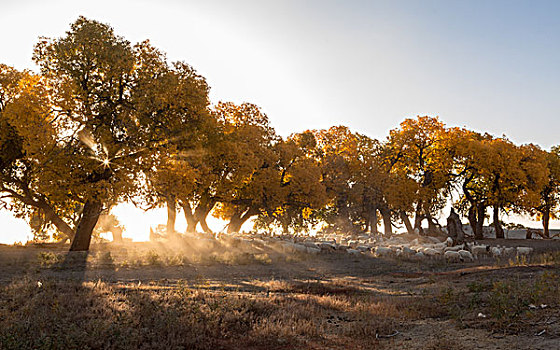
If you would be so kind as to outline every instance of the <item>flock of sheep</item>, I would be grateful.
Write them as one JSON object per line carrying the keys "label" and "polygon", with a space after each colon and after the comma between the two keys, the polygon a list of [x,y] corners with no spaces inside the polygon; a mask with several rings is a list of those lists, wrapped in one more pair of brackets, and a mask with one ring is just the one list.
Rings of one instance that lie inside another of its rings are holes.
{"label": "flock of sheep", "polygon": [[324,235],[302,238],[270,236],[247,234],[237,234],[235,235],[221,238],[238,247],[267,246],[285,253],[297,253],[318,254],[322,252],[332,252],[339,251],[358,256],[365,255],[376,257],[389,257],[413,260],[432,259],[443,259],[448,262],[471,262],[482,257],[505,257],[526,256],[534,252],[532,247],[514,247],[492,246],[470,242],[458,245],[454,245],[451,237],[444,241],[434,237],[419,237],[412,240],[407,240],[405,235],[395,235],[388,239],[380,236],[362,235],[355,238],[345,237],[341,235]]}

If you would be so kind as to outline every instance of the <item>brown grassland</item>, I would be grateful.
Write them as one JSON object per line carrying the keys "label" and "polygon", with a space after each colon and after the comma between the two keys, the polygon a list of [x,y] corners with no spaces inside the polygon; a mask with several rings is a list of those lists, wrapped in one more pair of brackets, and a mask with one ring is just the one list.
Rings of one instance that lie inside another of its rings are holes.
{"label": "brown grassland", "polygon": [[265,247],[251,252],[203,249],[186,250],[174,245],[135,243],[124,245],[98,244],[87,254],[64,252],[67,247],[39,246],[0,246],[0,349],[357,349],[560,349],[560,246],[557,241],[533,241],[537,252],[529,258],[503,261],[487,258],[474,263],[448,264],[442,260],[408,261],[358,256],[337,252],[314,255],[286,255]]}

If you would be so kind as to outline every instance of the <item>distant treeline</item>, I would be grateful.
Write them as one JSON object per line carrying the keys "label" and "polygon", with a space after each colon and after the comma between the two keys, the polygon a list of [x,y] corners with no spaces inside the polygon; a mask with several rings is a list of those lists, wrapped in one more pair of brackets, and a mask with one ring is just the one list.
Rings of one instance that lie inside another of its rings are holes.
{"label": "distant treeline", "polygon": [[532,144],[518,146],[507,139],[459,128],[448,128],[436,118],[420,117],[405,120],[382,141],[354,132],[343,126],[297,133],[285,138],[278,136],[264,113],[255,104],[209,103],[207,81],[185,62],[168,62],[164,54],[147,41],[133,45],[113,32],[111,26],[80,17],[63,37],[56,39],[43,38],[36,44],[33,57],[41,72],[21,71],[0,64],[0,204],[20,217],[26,218],[38,234],[51,225],[57,228],[56,238],[72,239],[71,250],[87,250],[99,216],[117,203],[131,201],[145,208],[168,206],[168,234],[174,233],[176,212],[182,208],[190,231],[209,230],[206,219],[210,214],[228,221],[228,231],[236,233],[249,218],[255,218],[256,227],[296,232],[321,224],[324,230],[343,231],[376,231],[379,218],[383,220],[385,233],[391,233],[393,223],[403,223],[409,232],[422,231],[422,222],[427,221],[429,233],[437,233],[440,228],[434,216],[453,198],[460,198],[453,206],[468,218],[476,237],[480,237],[488,209],[493,208],[493,222],[498,237],[503,237],[499,214],[509,210],[540,216],[548,236],[548,221],[557,211],[560,171],[560,148],[547,152]]}

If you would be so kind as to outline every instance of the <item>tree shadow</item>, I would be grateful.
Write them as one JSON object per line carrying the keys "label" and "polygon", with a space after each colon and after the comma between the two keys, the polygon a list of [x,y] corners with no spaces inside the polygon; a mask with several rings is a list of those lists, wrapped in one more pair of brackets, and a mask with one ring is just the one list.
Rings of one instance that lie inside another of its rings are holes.
{"label": "tree shadow", "polygon": [[87,260],[90,253],[87,251],[83,252],[66,252],[63,259],[57,264],[53,266],[53,270],[62,270],[68,273],[70,278],[81,282],[85,280],[87,268]]}

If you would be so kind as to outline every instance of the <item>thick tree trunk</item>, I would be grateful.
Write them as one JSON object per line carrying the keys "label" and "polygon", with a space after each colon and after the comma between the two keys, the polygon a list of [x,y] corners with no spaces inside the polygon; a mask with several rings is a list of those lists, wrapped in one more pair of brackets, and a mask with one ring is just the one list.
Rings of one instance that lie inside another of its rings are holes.
{"label": "thick tree trunk", "polygon": [[483,229],[484,222],[485,218],[486,206],[482,203],[477,204],[476,220],[477,220],[476,224],[476,228],[474,232],[474,238],[480,240],[484,238]]}
{"label": "thick tree trunk", "polygon": [[549,230],[550,212],[550,208],[547,206],[544,210],[542,214],[543,233],[545,238],[549,238],[550,237]]}
{"label": "thick tree trunk", "polygon": [[[206,196],[204,196],[199,202],[197,206],[194,211],[194,218],[197,223],[200,223],[202,230],[207,233],[213,233],[207,224],[206,219],[209,214],[215,205],[216,201]],[[195,226],[196,228],[196,223]]]}
{"label": "thick tree trunk", "polygon": [[181,205],[183,209],[184,214],[187,224],[186,233],[192,233],[196,232],[196,227],[198,223],[193,213],[192,209],[190,205],[191,204],[186,201],[181,201]]}
{"label": "thick tree trunk", "polygon": [[415,232],[413,227],[408,216],[405,211],[401,211],[400,210],[399,215],[405,226],[409,234],[414,234]]}
{"label": "thick tree trunk", "polygon": [[167,210],[167,219],[166,232],[168,237],[175,235],[175,226],[177,209],[176,206],[176,200],[175,196],[167,196],[166,200]]}
{"label": "thick tree trunk", "polygon": [[504,238],[504,231],[499,220],[499,216],[500,206],[498,205],[494,205],[493,210],[493,218],[496,237],[497,238]]}
{"label": "thick tree trunk", "polygon": [[103,204],[99,201],[95,200],[87,200],[84,206],[81,219],[79,221],[75,236],[70,247],[70,251],[88,251],[90,245],[92,233],[95,226],[101,214],[103,208]]}
{"label": "thick tree trunk", "polygon": [[254,209],[255,208],[249,207],[243,214],[239,212],[237,212],[231,217],[227,232],[230,233],[234,233],[239,232],[243,224],[251,217],[258,214],[258,210]]}
{"label": "thick tree trunk", "polygon": [[205,233],[212,234],[213,234],[213,232],[209,227],[206,221],[206,219],[207,215],[203,216],[205,217],[200,218],[200,222],[199,220],[202,229]]}
{"label": "thick tree trunk", "polygon": [[384,234],[386,235],[390,235],[393,233],[392,232],[391,211],[387,208],[382,208],[381,211],[380,209],[383,220],[384,226]]}
{"label": "thick tree trunk", "polygon": [[230,220],[227,231],[229,233],[238,233],[243,223],[241,219],[241,214],[237,212],[230,218]]}

